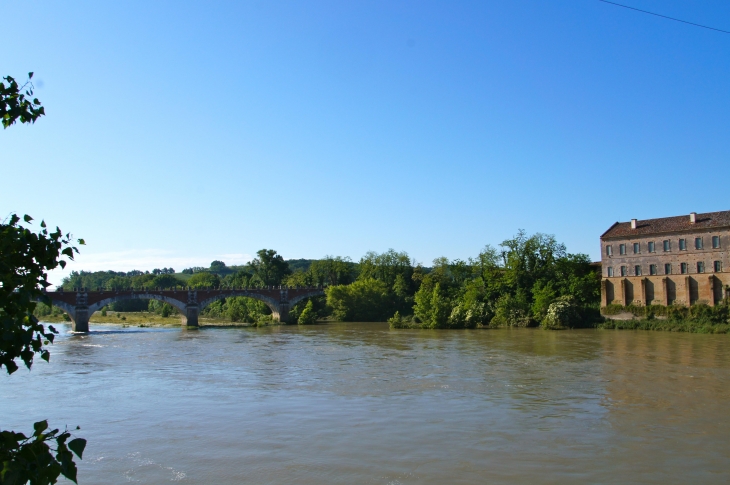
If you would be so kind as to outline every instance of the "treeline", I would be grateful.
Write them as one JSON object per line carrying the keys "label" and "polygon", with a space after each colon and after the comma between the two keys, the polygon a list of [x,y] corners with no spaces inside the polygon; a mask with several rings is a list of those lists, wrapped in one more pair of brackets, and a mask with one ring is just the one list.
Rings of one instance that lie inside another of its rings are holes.
{"label": "treeline", "polygon": [[[575,327],[592,323],[599,318],[600,290],[600,273],[585,254],[570,254],[553,236],[541,234],[528,235],[521,230],[516,236],[501,243],[498,248],[488,246],[477,256],[466,260],[437,258],[429,268],[416,263],[406,253],[390,250],[383,253],[369,252],[356,263],[347,258],[328,256],[319,260],[286,260],[274,250],[261,249],[254,260],[245,266],[229,267],[221,261],[214,261],[209,268],[190,268],[182,275],[145,273],[128,276],[113,272],[75,272],[63,281],[63,288],[69,290],[80,287],[112,289],[154,287],[210,287],[325,286],[326,297],[298,304],[291,312],[293,318],[310,322],[316,319],[328,318],[340,321],[390,321],[393,327],[472,328],[479,326],[529,326],[542,325],[549,328]],[[255,322],[267,317],[270,311],[262,302],[246,298],[229,298],[210,305],[202,314],[239,321]]]}

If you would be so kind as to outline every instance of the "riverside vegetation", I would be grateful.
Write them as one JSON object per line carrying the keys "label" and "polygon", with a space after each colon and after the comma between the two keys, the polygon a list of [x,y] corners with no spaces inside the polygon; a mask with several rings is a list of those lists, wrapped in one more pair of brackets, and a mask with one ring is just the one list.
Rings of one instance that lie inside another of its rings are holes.
{"label": "riverside vegetation", "polygon": [[[215,261],[208,267],[188,268],[177,274],[172,268],[155,269],[151,272],[74,272],[62,282],[65,290],[81,287],[113,289],[150,287],[169,288],[177,287],[206,288],[283,286],[324,286],[326,296],[301,302],[291,309],[292,321],[307,325],[320,320],[353,321],[389,321],[391,328],[453,328],[540,327],[554,330],[570,328],[643,329],[721,333],[729,331],[727,302],[717,306],[695,305],[689,309],[681,307],[619,307],[611,304],[605,311],[609,320],[600,315],[600,271],[585,254],[572,254],[551,235],[539,234],[529,235],[520,230],[515,236],[502,242],[498,247],[486,246],[476,257],[463,260],[435,259],[429,267],[416,263],[407,253],[390,250],[383,253],[369,252],[356,263],[347,258],[328,256],[319,260],[286,260],[274,250],[262,249],[250,264],[229,267],[223,261]],[[201,318],[209,320],[208,324],[221,324],[225,321],[251,325],[272,325],[270,310],[263,302],[245,297],[234,297],[215,302],[202,311]],[[157,301],[130,300],[113,303],[108,310],[115,312],[140,312],[165,318],[177,316],[176,308]],[[629,311],[637,316],[632,320],[611,320],[610,315]],[[59,310],[39,306],[38,315],[54,313],[60,318]],[[120,321],[118,317],[99,321]]]}

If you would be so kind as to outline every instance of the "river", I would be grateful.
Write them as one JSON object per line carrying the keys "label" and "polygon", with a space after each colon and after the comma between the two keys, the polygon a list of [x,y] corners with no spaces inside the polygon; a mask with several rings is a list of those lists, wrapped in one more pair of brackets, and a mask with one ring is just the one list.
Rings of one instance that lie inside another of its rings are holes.
{"label": "river", "polygon": [[581,330],[553,332],[534,329],[474,330],[391,330],[384,324],[335,324],[300,327],[169,329],[93,325],[90,335],[69,335],[66,325],[52,349],[50,365],[38,360],[30,373],[23,369],[0,380],[0,428],[29,432],[33,421],[47,418],[54,426],[82,427],[76,434],[90,440],[79,471],[79,484],[161,483],[272,484],[443,484],[726,483],[730,482],[730,342],[728,336],[632,331]]}

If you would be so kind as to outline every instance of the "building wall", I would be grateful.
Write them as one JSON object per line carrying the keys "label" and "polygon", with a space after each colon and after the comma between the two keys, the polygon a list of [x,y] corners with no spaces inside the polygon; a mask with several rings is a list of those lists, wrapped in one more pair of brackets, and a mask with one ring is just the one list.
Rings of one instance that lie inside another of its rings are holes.
{"label": "building wall", "polygon": [[[670,304],[690,305],[696,303],[706,303],[712,305],[720,302],[725,295],[726,285],[730,285],[730,228],[722,228],[690,232],[681,232],[644,236],[601,239],[602,269],[602,306],[614,303],[625,305]],[[712,249],[712,236],[720,236],[720,247]],[[703,249],[695,249],[695,237],[703,237]],[[663,240],[670,240],[670,252],[663,251]],[[686,239],[686,250],[679,250],[679,239]],[[640,243],[640,254],[633,254],[633,243]],[[688,263],[688,274],[681,274],[681,263]],[[647,246],[650,241],[655,242],[655,253],[650,253]],[[714,272],[714,261],[721,261],[721,271]],[[672,264],[672,274],[665,274],[665,263]],[[657,275],[650,275],[650,264],[657,265]],[[704,262],[704,273],[698,273],[697,262]],[[626,255],[620,255],[620,244],[626,244]],[[622,277],[620,271],[621,266],[627,267],[627,276]],[[635,265],[641,266],[641,275],[635,274]],[[613,267],[613,277],[608,276],[608,267]],[[609,256],[606,249],[610,244],[613,254]]]}
{"label": "building wall", "polygon": [[730,274],[726,273],[719,274],[657,276],[616,278],[603,278],[601,289],[602,297],[601,306],[612,304],[644,306],[649,305],[679,305],[688,306],[693,304],[702,303],[713,306],[721,302],[728,292],[727,285],[730,285]]}

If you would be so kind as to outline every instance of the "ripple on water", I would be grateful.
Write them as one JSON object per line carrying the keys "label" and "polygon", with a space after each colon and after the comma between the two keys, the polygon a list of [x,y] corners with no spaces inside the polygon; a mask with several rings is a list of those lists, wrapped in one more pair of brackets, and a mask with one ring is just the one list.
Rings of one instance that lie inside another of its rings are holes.
{"label": "ripple on water", "polygon": [[335,324],[306,327],[213,329],[185,332],[175,329],[148,329],[95,326],[89,335],[62,334],[52,349],[51,365],[39,362],[28,376],[3,377],[0,417],[4,428],[26,429],[33,420],[48,418],[54,426],[82,426],[78,434],[90,440],[79,473],[85,483],[170,483],[403,483],[721,483],[729,479],[730,427],[725,415],[730,392],[730,356],[726,336],[638,332],[586,331],[547,332],[530,329],[466,331],[392,331],[382,324]]}

